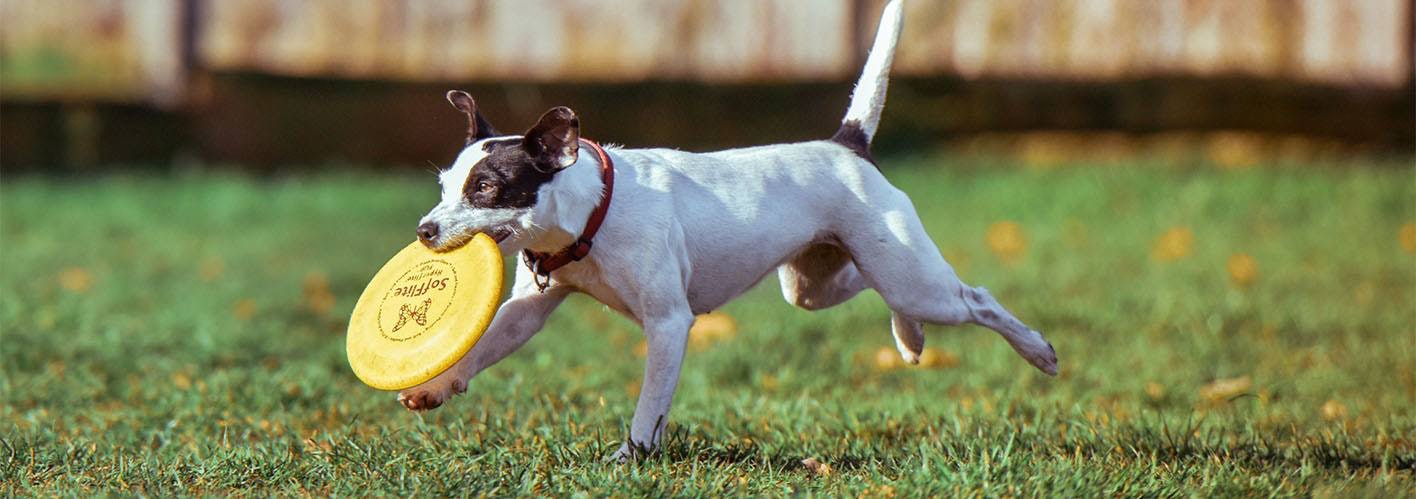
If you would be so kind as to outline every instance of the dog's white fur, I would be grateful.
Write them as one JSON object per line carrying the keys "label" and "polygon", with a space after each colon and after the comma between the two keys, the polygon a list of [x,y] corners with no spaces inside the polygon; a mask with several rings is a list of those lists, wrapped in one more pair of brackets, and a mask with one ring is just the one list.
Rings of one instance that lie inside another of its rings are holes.
{"label": "dog's white fur", "polygon": [[[931,241],[906,194],[892,186],[872,163],[836,142],[818,141],[697,154],[665,149],[607,149],[615,165],[615,188],[609,211],[588,258],[554,271],[550,288],[539,292],[528,269],[519,264],[512,296],[499,309],[489,329],[471,351],[453,367],[427,383],[403,391],[398,398],[408,409],[432,409],[466,388],[467,380],[519,348],[541,329],[548,315],[573,291],[588,294],[643,326],[648,346],[644,377],[628,440],[614,455],[621,460],[655,447],[664,431],[694,315],[714,310],[745,291],[776,268],[786,301],[813,310],[837,305],[867,288],[876,289],[893,312],[892,326],[898,350],[909,363],[917,362],[924,343],[920,322],[950,325],[975,322],[997,331],[1028,361],[1049,374],[1057,373],[1056,354],[1040,334],[1018,321],[983,289],[963,285]],[[515,233],[501,243],[502,252],[512,257],[523,248],[554,252],[574,240],[602,195],[599,167],[595,154],[584,154],[540,189],[535,206],[525,209],[474,209],[465,203],[461,189],[473,166],[487,154],[474,142],[442,176],[442,200],[422,221],[439,223],[446,235],[435,245],[454,248],[477,231],[509,224]],[[886,7],[880,29],[845,120],[858,122],[868,141],[875,133],[883,106],[890,64],[901,23],[901,0],[892,0]]]}

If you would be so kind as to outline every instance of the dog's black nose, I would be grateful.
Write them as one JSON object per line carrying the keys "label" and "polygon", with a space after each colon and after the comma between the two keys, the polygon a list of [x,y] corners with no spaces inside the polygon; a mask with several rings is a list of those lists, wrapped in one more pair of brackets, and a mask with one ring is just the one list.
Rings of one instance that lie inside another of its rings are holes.
{"label": "dog's black nose", "polygon": [[434,222],[426,222],[420,225],[419,225],[416,232],[420,241],[427,245],[431,244],[434,239],[436,239],[439,233],[439,225]]}

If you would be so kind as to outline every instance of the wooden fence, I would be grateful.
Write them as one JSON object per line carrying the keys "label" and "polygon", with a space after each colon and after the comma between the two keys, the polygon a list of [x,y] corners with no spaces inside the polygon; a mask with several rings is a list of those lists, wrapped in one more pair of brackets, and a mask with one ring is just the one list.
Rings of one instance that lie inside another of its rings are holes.
{"label": "wooden fence", "polygon": [[[94,99],[181,103],[191,72],[244,72],[322,78],[463,82],[628,82],[649,81],[750,82],[833,81],[852,77],[872,36],[882,0],[0,0],[0,98],[12,100]],[[1400,87],[1412,81],[1412,0],[910,0],[896,71],[907,75],[1095,81],[1133,80],[1159,76],[1238,76],[1348,86]]]}

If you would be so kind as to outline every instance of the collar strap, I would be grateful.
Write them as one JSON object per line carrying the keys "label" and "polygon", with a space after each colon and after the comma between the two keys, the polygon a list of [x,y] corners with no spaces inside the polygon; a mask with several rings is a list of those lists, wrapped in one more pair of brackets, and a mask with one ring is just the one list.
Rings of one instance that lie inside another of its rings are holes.
{"label": "collar strap", "polygon": [[570,263],[582,260],[589,254],[593,245],[593,239],[605,219],[612,198],[614,179],[614,164],[604,149],[598,143],[581,137],[580,142],[594,150],[599,161],[603,186],[602,199],[590,215],[582,232],[575,242],[555,253],[538,252],[527,249],[523,251],[523,262],[533,273],[538,290],[542,292],[550,286],[550,273]]}

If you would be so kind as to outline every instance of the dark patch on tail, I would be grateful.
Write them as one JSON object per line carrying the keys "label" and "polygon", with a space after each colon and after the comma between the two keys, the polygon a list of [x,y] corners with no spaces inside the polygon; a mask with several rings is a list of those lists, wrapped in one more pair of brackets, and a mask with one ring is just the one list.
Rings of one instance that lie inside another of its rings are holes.
{"label": "dark patch on tail", "polygon": [[872,157],[870,150],[870,141],[857,120],[846,120],[829,140],[850,150],[858,156],[874,165],[878,170],[879,166]]}

